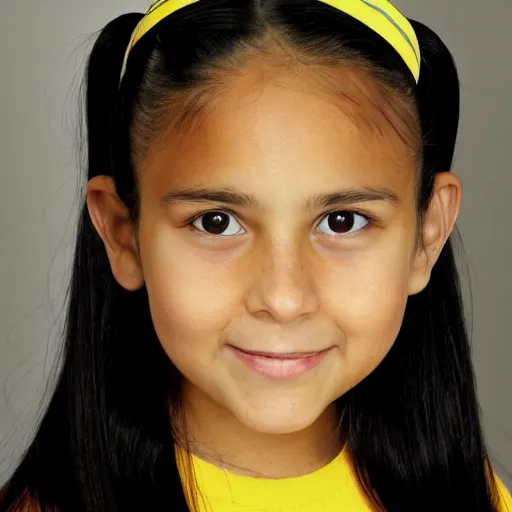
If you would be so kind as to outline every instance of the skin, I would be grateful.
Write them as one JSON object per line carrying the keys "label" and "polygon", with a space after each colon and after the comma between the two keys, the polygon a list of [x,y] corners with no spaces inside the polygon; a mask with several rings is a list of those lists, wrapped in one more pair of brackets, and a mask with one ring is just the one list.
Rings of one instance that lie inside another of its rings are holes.
{"label": "skin", "polygon": [[[363,72],[348,69],[337,72],[334,78],[358,103],[333,95],[316,94],[308,84],[289,76],[265,80],[254,70],[233,81],[214,110],[191,131],[178,133],[171,128],[138,166],[142,213],[137,233],[110,177],[100,176],[89,181],[87,200],[91,218],[106,247],[115,278],[127,291],[147,286],[153,322],[163,348],[184,377],[184,394],[188,404],[187,423],[195,454],[237,473],[272,478],[290,477],[315,471],[334,458],[343,444],[336,432],[338,419],[334,401],[370,374],[387,355],[400,329],[408,297],[423,290],[441,250],[450,235],[459,210],[462,186],[458,178],[450,173],[437,174],[433,199],[419,235],[415,199],[417,171],[413,153],[372,104],[382,93]],[[262,377],[239,360],[228,344],[248,350],[284,352],[330,350],[317,368],[296,378],[278,382]],[[258,203],[247,207],[216,202],[164,201],[164,197],[182,187],[228,188],[253,196]],[[302,208],[311,195],[368,189],[389,191],[397,200],[342,201],[330,207]],[[329,213],[354,212],[355,226],[349,234],[336,234],[328,225]],[[228,225],[224,234],[209,234],[212,224],[200,216],[213,210],[227,213]],[[373,122],[374,130],[357,120],[358,116]]]}

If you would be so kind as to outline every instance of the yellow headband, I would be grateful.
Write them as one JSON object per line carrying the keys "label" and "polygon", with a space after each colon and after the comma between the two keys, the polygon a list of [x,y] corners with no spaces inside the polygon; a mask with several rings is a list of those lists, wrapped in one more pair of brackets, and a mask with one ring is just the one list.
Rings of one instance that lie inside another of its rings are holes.
{"label": "yellow headband", "polygon": [[[416,81],[419,80],[421,56],[418,40],[414,29],[407,18],[387,0],[319,0],[355,18],[373,30],[390,43],[401,56],[411,71]],[[137,42],[148,32],[160,22],[176,11],[200,0],[159,0],[152,5],[147,13],[135,28],[126,52],[121,73],[121,80],[124,75],[129,54]]]}

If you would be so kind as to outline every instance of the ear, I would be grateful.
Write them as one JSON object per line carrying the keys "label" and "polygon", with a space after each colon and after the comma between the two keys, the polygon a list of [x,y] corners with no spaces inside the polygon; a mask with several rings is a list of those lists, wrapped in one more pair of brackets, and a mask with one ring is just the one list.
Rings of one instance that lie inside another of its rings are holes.
{"label": "ear", "polygon": [[443,248],[452,232],[459,213],[462,194],[462,184],[459,178],[450,172],[436,173],[432,198],[424,219],[416,250],[413,258],[409,280],[409,295],[420,293],[428,284],[432,270]]}
{"label": "ear", "polygon": [[114,277],[120,285],[129,291],[134,291],[144,286],[144,280],[137,249],[134,223],[130,218],[129,211],[125,204],[118,196],[113,178],[106,176],[97,176],[89,181],[87,191],[87,204],[90,217],[94,226],[104,243]]}

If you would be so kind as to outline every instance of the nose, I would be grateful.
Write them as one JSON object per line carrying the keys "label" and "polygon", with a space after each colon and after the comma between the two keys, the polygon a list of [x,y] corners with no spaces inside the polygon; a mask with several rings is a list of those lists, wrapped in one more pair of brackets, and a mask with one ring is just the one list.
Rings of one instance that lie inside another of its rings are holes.
{"label": "nose", "polygon": [[296,244],[280,244],[262,250],[253,265],[255,276],[246,295],[246,307],[251,314],[260,318],[283,324],[288,324],[294,322],[303,317],[310,316],[318,310],[319,301],[311,274],[311,266],[308,262],[308,254]]}

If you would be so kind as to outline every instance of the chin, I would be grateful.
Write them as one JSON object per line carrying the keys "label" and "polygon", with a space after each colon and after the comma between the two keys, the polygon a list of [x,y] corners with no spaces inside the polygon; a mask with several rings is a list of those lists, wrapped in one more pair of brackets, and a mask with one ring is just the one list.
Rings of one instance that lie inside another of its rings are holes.
{"label": "chin", "polygon": [[295,407],[295,403],[292,402],[286,406],[282,403],[280,407],[273,407],[259,408],[247,406],[242,410],[232,411],[239,422],[252,431],[264,434],[291,434],[305,430],[312,426],[320,417],[325,409],[318,410],[310,405],[301,411],[299,407]]}
{"label": "chin", "polygon": [[305,430],[315,422],[302,421],[290,422],[289,420],[283,419],[283,421],[263,422],[264,421],[246,423],[245,426],[255,432],[272,435],[280,435],[291,434]]}

